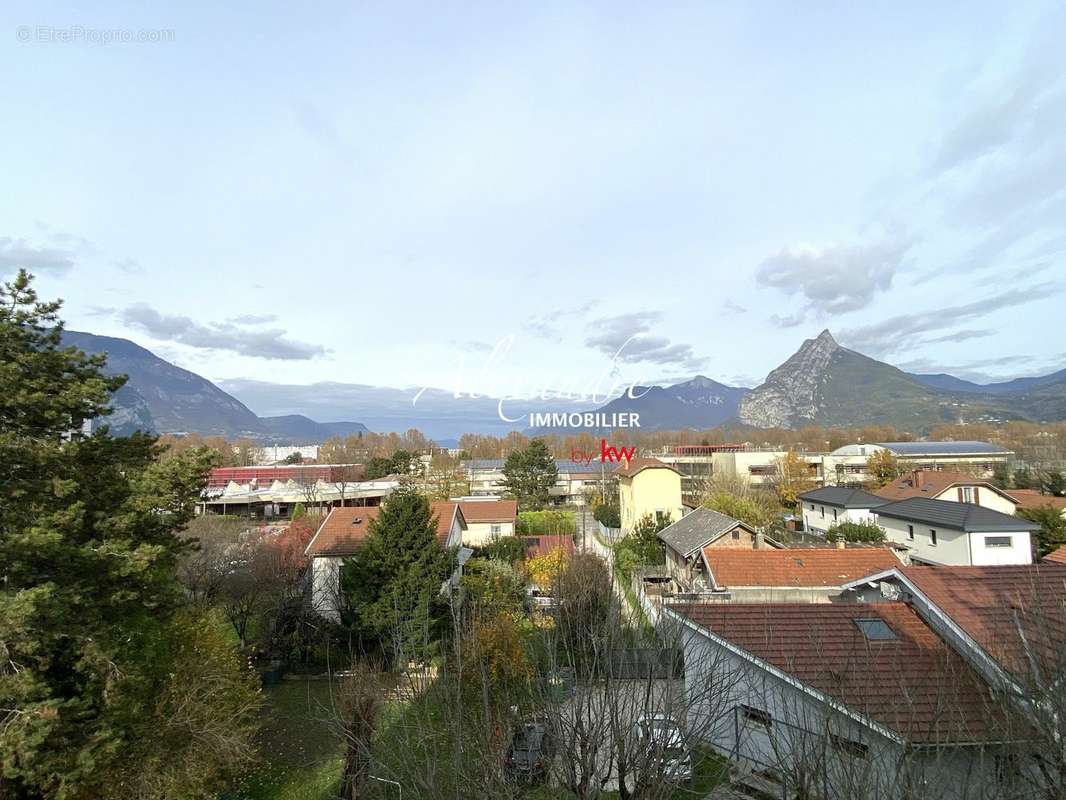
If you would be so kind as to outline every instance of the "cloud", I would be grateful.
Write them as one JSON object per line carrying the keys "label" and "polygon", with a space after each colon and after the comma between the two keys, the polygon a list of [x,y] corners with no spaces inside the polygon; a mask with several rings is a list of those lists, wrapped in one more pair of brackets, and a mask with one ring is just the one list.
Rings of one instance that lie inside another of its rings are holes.
{"label": "cloud", "polygon": [[911,245],[911,240],[898,237],[868,244],[786,248],[764,260],[757,268],[756,278],[762,285],[775,288],[789,295],[801,295],[806,302],[800,311],[787,317],[775,317],[785,327],[797,324],[810,313],[820,316],[845,313],[867,307],[877,293],[890,288],[895,274]]}
{"label": "cloud", "polygon": [[584,317],[597,304],[594,299],[575,307],[557,310],[527,319],[522,328],[537,337],[554,342],[561,342],[563,338],[559,331],[560,325],[566,319]]}
{"label": "cloud", "polygon": [[134,274],[143,272],[143,268],[137,260],[130,258],[115,259],[112,263],[115,267],[124,272],[130,274]]}
{"label": "cloud", "polygon": [[1045,298],[1062,291],[1062,285],[1048,282],[1030,287],[1009,290],[999,295],[969,303],[920,312],[898,315],[873,324],[842,330],[840,340],[847,346],[867,354],[876,355],[905,351],[936,341],[960,341],[980,335],[987,335],[989,331],[963,331],[931,337],[922,334],[934,334],[963,322],[981,318],[997,310],[1014,307]]}
{"label": "cloud", "polygon": [[75,265],[72,250],[52,247],[39,247],[31,245],[24,239],[16,239],[9,237],[0,237],[0,271],[24,269],[32,273],[47,272],[63,274],[67,272]]}
{"label": "cloud", "polygon": [[266,314],[260,315],[246,314],[228,318],[227,322],[238,325],[255,325],[271,323],[278,319],[277,314]]}
{"label": "cloud", "polygon": [[806,319],[806,315],[805,311],[800,311],[793,314],[783,316],[776,314],[771,315],[770,321],[778,327],[787,328],[795,327],[803,323]]}
{"label": "cloud", "polygon": [[585,340],[585,345],[625,363],[651,363],[661,365],[674,365],[688,369],[697,369],[706,362],[706,358],[696,357],[690,344],[672,343],[667,337],[651,335],[652,326],[663,319],[662,312],[635,312],[596,319],[587,326],[588,335]]}
{"label": "cloud", "polygon": [[896,364],[899,368],[912,373],[938,374],[944,373],[977,383],[997,382],[1030,375],[1041,375],[1055,368],[1051,367],[1034,373],[1031,367],[1025,372],[1012,371],[1002,375],[988,372],[983,368],[1011,366],[1017,367],[1034,362],[1033,356],[1019,354],[975,360],[952,365],[926,358],[914,359]]}
{"label": "cloud", "polygon": [[145,333],[155,339],[183,344],[198,349],[227,351],[246,356],[280,360],[307,360],[326,353],[323,347],[288,339],[282,329],[268,329],[246,330],[229,323],[202,325],[184,316],[164,315],[142,303],[127,307],[118,315],[122,322]]}
{"label": "cloud", "polygon": [[722,305],[722,309],[723,313],[740,314],[744,314],[749,310],[730,299],[726,299]]}
{"label": "cloud", "polygon": [[461,341],[452,339],[449,343],[450,345],[466,352],[475,353],[490,353],[495,349],[495,345],[486,342],[475,340],[471,340]]}

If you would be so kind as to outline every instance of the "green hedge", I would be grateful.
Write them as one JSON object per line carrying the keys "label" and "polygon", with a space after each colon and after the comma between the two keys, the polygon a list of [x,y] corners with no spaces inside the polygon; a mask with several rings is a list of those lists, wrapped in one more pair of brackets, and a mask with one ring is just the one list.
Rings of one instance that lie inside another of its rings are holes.
{"label": "green hedge", "polygon": [[520,512],[518,516],[517,533],[521,535],[572,535],[576,533],[576,523],[573,512],[553,510],[545,510],[543,511],[528,511]]}

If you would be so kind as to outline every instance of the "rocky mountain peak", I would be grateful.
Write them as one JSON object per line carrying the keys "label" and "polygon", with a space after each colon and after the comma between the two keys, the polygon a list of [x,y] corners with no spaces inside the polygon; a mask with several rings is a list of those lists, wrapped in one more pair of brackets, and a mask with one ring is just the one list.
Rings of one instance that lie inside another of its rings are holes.
{"label": "rocky mountain peak", "polygon": [[759,427],[793,427],[813,419],[818,412],[818,394],[823,378],[836,351],[841,349],[827,328],[814,339],[807,339],[793,355],[768,375],[765,382],[743,398],[739,408],[739,417],[742,422]]}

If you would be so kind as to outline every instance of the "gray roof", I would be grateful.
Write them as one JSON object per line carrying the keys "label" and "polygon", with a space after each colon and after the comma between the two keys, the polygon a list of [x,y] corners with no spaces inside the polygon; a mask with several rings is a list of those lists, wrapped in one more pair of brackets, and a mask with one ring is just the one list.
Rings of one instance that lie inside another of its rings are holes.
{"label": "gray roof", "polygon": [[844,508],[871,508],[886,504],[886,500],[861,489],[833,486],[829,486],[801,493],[798,497],[801,501],[812,502]]}
{"label": "gray roof", "polygon": [[1039,526],[1027,520],[974,504],[920,497],[914,497],[883,505],[875,510],[876,515],[909,521],[916,521],[931,525],[969,532],[1014,532],[1039,530]]}
{"label": "gray roof", "polygon": [[704,507],[699,507],[659,532],[658,536],[670,548],[686,556],[739,525],[751,530],[749,526],[736,519]]}
{"label": "gray roof", "polygon": [[876,444],[890,450],[898,455],[910,456],[967,455],[1008,454],[1012,451],[998,445],[979,441],[933,441],[931,442],[880,442]]}

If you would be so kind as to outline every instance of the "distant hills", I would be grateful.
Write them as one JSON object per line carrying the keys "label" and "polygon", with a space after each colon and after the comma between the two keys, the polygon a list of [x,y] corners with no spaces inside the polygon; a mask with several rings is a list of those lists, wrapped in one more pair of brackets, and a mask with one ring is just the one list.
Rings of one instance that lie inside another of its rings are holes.
{"label": "distant hills", "polygon": [[127,435],[138,430],[160,433],[195,433],[233,438],[246,437],[261,441],[297,442],[304,443],[323,441],[333,435],[346,435],[368,430],[364,424],[348,422],[320,423],[301,415],[259,417],[241,402],[201,376],[170,363],[129,340],[75,331],[64,331],[63,342],[89,353],[106,353],[108,358],[106,371],[111,374],[126,374],[129,380],[116,394],[112,401],[113,414],[105,420],[115,435]]}
{"label": "distant hills", "polygon": [[[587,401],[505,401],[503,420],[495,398],[458,396],[440,389],[419,390],[327,382],[304,386],[240,380],[223,382],[223,389],[193,372],[177,367],[129,340],[73,331],[64,331],[64,341],[90,353],[108,353],[108,372],[128,374],[129,382],[115,395],[109,426],[119,436],[141,429],[159,433],[197,433],[280,443],[312,443],[372,430],[401,431],[414,427],[437,441],[453,442],[464,432],[500,435],[525,428],[530,412],[566,411],[639,412],[642,430],[706,429],[726,424],[795,428],[810,424],[844,427],[886,423],[919,434],[941,423],[1020,420],[1053,421],[1066,419],[1066,369],[1047,375],[982,385],[947,374],[912,374],[839,345],[828,330],[807,341],[754,389],[724,385],[702,375],[673,385],[637,387],[600,407]],[[294,410],[328,418],[352,416],[363,422],[319,422]],[[258,416],[238,396],[270,416]],[[563,432],[537,428],[529,433]]]}
{"label": "distant hills", "polygon": [[1046,421],[1066,419],[1066,370],[1039,377],[1021,379],[983,386],[945,374],[913,375],[839,345],[827,329],[816,338],[805,341],[796,353],[768,375],[766,381],[745,396],[739,406],[738,421],[754,426],[795,428],[807,424],[842,427],[869,424],[891,424],[903,430],[922,432],[938,424],[964,422],[969,423],[1020,420]]}

